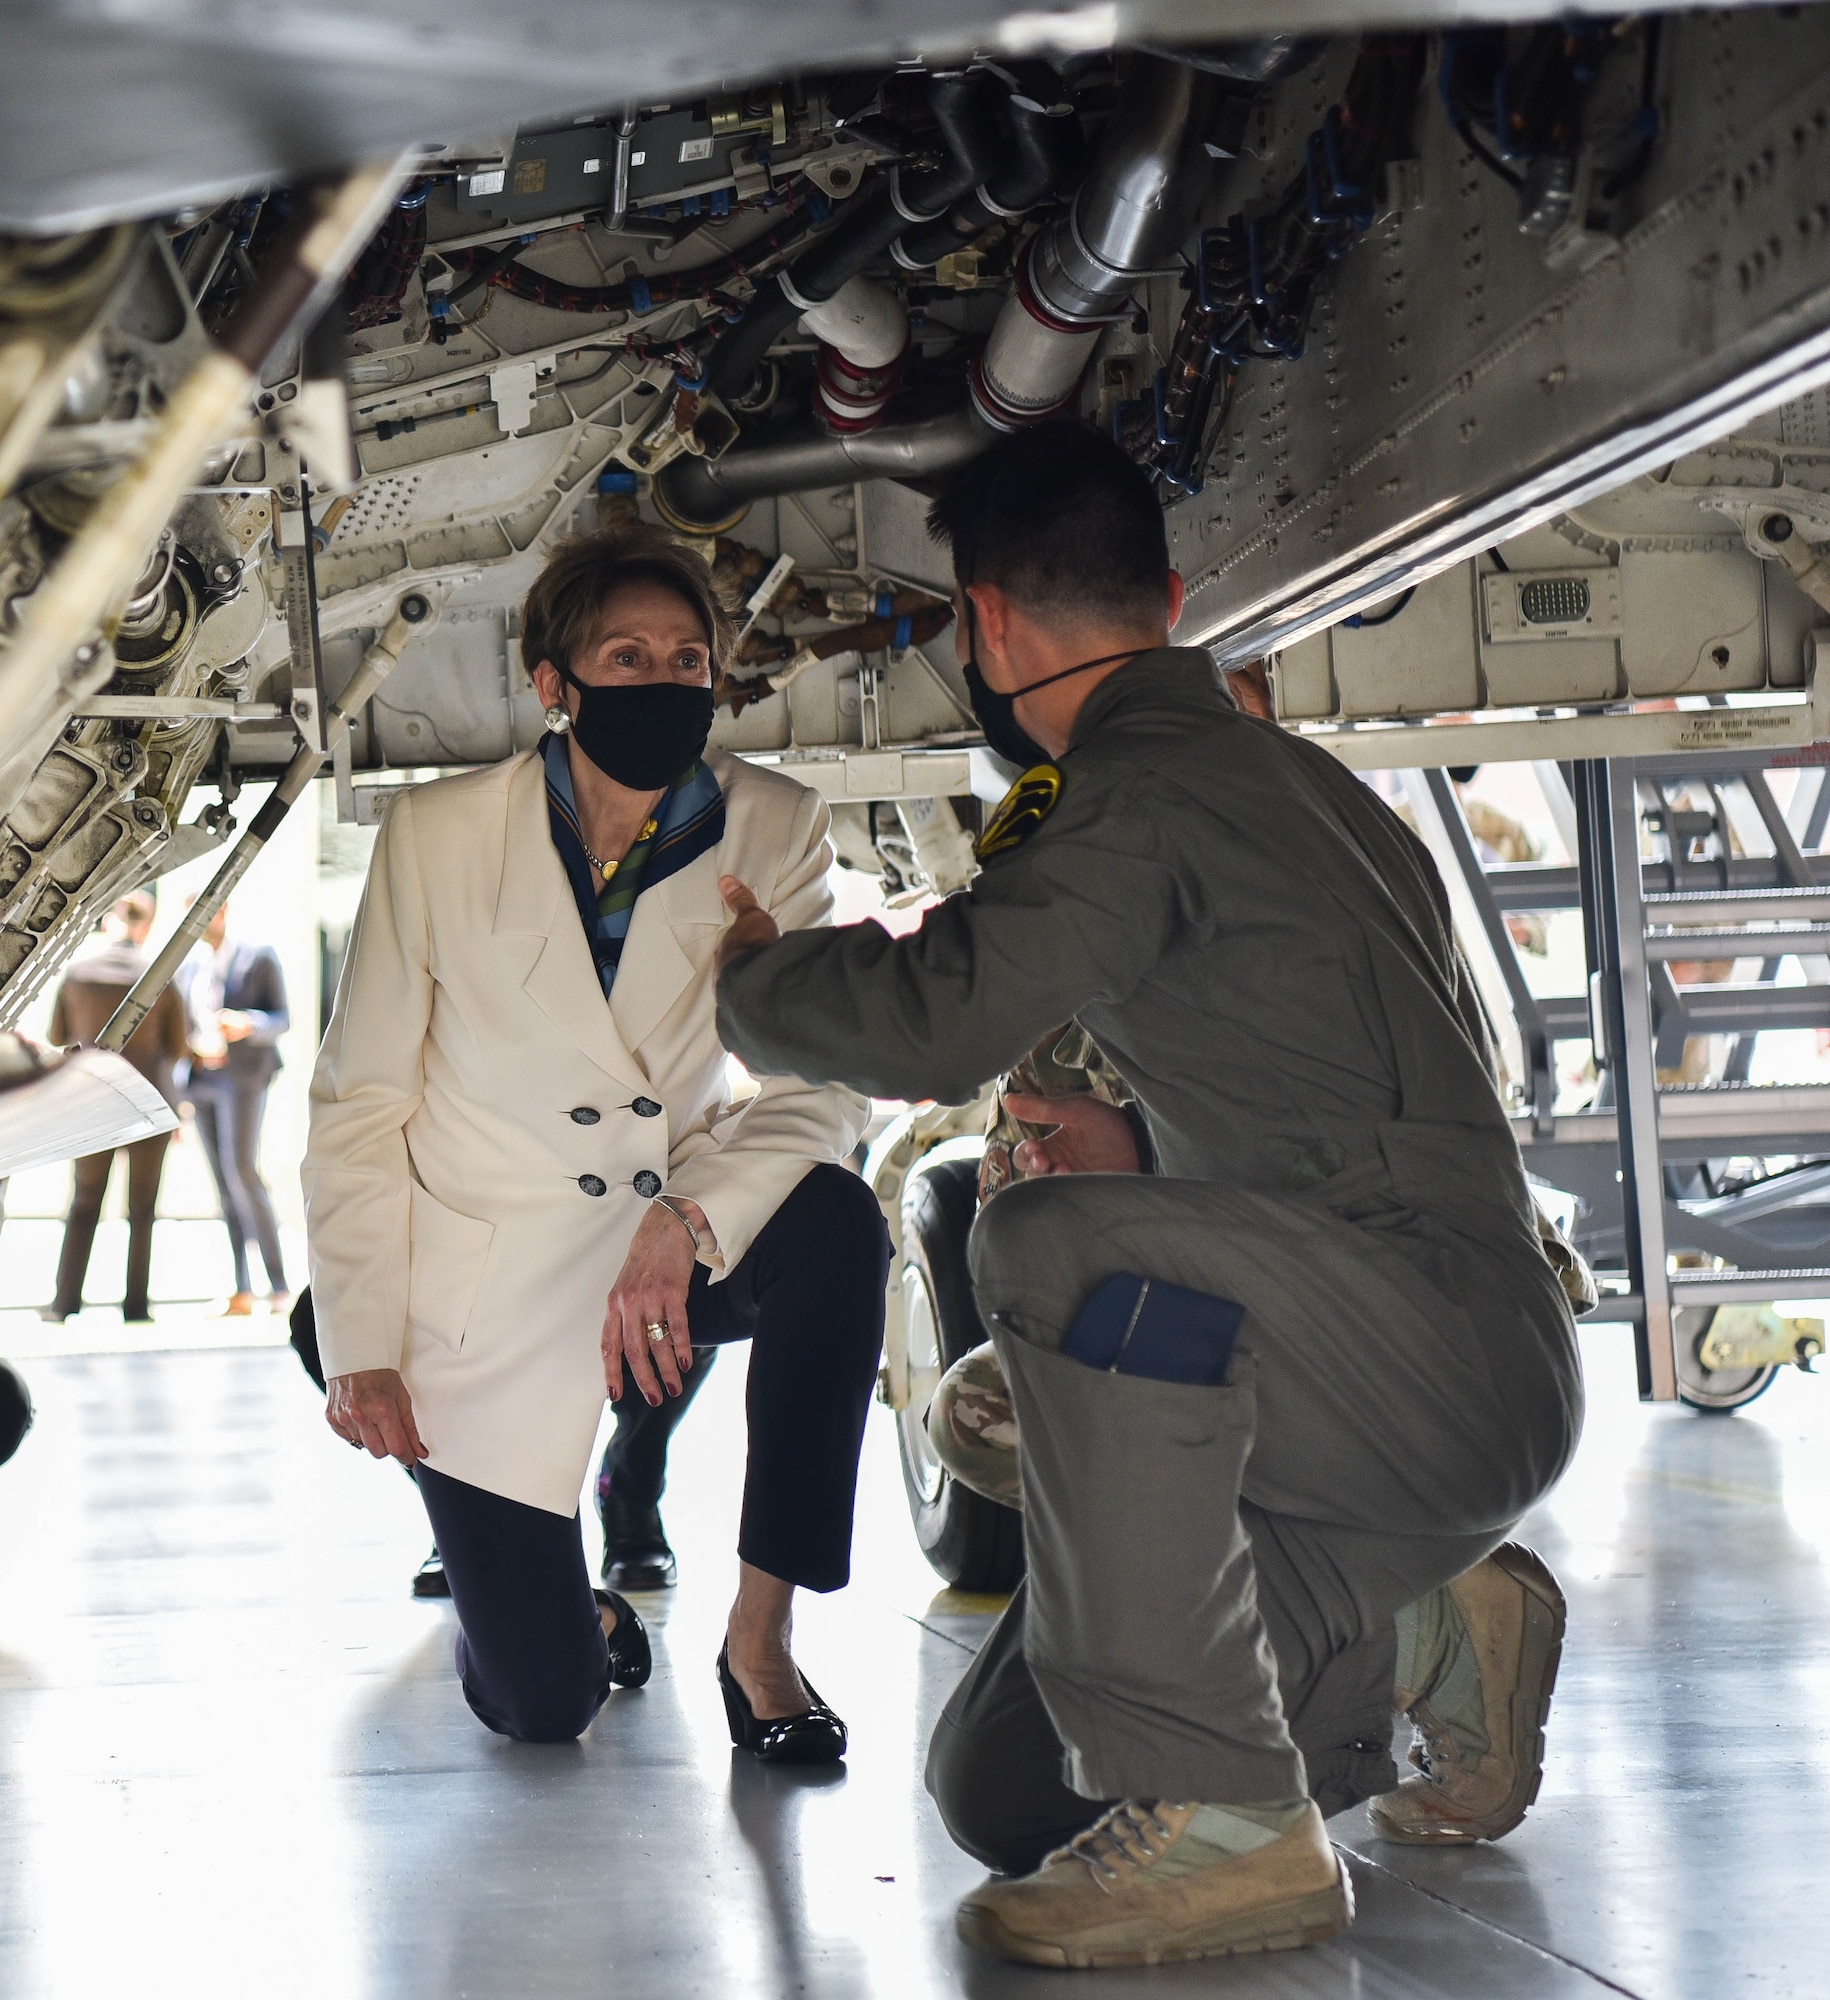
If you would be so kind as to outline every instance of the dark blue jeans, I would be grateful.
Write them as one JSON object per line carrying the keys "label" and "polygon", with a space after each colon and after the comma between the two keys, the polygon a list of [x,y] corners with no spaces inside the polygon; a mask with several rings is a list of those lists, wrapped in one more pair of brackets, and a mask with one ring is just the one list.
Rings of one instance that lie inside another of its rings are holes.
{"label": "dark blue jeans", "polygon": [[[746,1397],[749,1447],[738,1548],[741,1560],[799,1587],[831,1592],[847,1583],[858,1458],[880,1351],[890,1244],[880,1209],[865,1183],[843,1167],[814,1167],[787,1197],[727,1279],[713,1285],[704,1266],[695,1269],[687,1307],[695,1346],[752,1342]],[[585,1728],[608,1692],[607,1653],[592,1594],[578,1521],[506,1499],[421,1466],[418,1479],[460,1623],[458,1667],[467,1700],[488,1727],[524,1741],[566,1741]]]}

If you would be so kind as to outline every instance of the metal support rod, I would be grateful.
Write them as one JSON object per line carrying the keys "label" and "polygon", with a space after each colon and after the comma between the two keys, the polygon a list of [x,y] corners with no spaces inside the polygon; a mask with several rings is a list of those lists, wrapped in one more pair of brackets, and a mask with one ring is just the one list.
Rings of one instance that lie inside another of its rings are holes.
{"label": "metal support rod", "polygon": [[[308,744],[302,746],[248,827],[153,962],[96,1037],[97,1047],[119,1051],[137,1030],[205,930],[253,864],[291,808],[330,755]],[[351,724],[394,667],[409,638],[417,631],[429,630],[434,610],[432,601],[416,590],[404,596],[384,633],[366,651],[355,676],[328,710],[328,734],[333,745],[345,737]]]}
{"label": "metal support rod", "polygon": [[1814,875],[1770,789],[1764,771],[1754,768],[1738,774],[1774,845],[1775,855],[1786,881],[1795,887],[1814,887]]}
{"label": "metal support rod", "polygon": [[349,176],[285,249],[208,354],[174,391],[143,456],[104,494],[45,583],[28,599],[20,632],[0,661],[0,814],[11,810],[80,700],[103,684],[115,670],[112,649],[98,638],[111,627],[172,511],[200,473],[208,453],[240,415],[260,368],[296,322],[322,309],[377,226],[418,156],[407,152],[397,160],[363,167]]}
{"label": "metal support rod", "polygon": [[1666,1256],[1663,1171],[1659,1153],[1658,1106],[1640,876],[1638,791],[1630,760],[1586,764],[1585,865],[1592,883],[1597,933],[1593,941],[1617,1118],[1626,1256],[1630,1289],[1644,1302],[1636,1339],[1641,1397],[1656,1401],[1675,1401],[1677,1388],[1671,1295]]}
{"label": "metal support rod", "polygon": [[[1436,795],[1422,769],[1411,769],[1401,773],[1404,796],[1413,813],[1417,833],[1432,853],[1447,896],[1457,944],[1465,959],[1505,1078],[1513,1087],[1526,1090],[1532,1067],[1525,1026],[1517,1013],[1501,956],[1477,903],[1486,883],[1477,873],[1480,889],[1468,880]],[[1511,955],[1510,937],[1504,938],[1505,953]]]}
{"label": "metal support rod", "polygon": [[1553,1050],[1544,1013],[1526,980],[1510,933],[1490,891],[1462,805],[1445,770],[1430,770],[1426,775],[1429,791],[1436,804],[1444,832],[1504,980],[1521,1041],[1536,1134],[1545,1138],[1553,1134],[1555,1088]]}

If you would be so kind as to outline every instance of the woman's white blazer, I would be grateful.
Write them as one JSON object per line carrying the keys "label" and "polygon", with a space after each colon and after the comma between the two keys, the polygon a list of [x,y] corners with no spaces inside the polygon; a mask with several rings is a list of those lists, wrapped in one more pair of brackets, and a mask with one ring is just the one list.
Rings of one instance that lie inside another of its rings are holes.
{"label": "woman's white blazer", "polygon": [[379,835],[337,997],[311,1086],[310,1134],[303,1170],[314,1307],[326,1374],[398,1367],[433,1468],[489,1491],[569,1517],[575,1511],[605,1397],[600,1345],[606,1298],[649,1201],[635,1186],[646,1175],[702,1206],[718,1242],[713,1278],[728,1274],[784,1198],[814,1164],[842,1159],[864,1130],[868,1103],[850,1090],[773,1077],[742,1102],[715,1030],[712,954],[728,918],[716,886],[721,873],[741,876],[785,932],[830,921],[828,811],[817,794],[782,775],[714,751],[706,757],[725,794],[723,842],[638,898],[611,997],[606,1002],[549,825],[543,763],[532,751],[495,767],[411,789],[392,805]]}

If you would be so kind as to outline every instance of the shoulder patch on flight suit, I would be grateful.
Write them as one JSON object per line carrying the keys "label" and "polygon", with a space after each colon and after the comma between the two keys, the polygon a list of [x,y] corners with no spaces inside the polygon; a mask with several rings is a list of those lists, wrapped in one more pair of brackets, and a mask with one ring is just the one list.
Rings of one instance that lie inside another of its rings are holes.
{"label": "shoulder patch on flight suit", "polygon": [[1046,762],[1025,771],[1002,800],[975,844],[975,855],[982,862],[1024,844],[1050,814],[1060,798],[1064,781],[1059,768]]}

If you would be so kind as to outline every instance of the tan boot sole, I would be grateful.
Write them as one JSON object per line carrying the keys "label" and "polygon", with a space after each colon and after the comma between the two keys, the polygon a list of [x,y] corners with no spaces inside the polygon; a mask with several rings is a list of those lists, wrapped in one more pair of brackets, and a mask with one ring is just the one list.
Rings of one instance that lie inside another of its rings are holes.
{"label": "tan boot sole", "polygon": [[1492,1812],[1462,1820],[1405,1820],[1381,1811],[1384,1800],[1375,1800],[1369,1814],[1379,1835],[1403,1844],[1462,1845],[1501,1838],[1520,1824],[1540,1791],[1545,1748],[1544,1733],[1559,1667],[1566,1624],[1566,1603],[1553,1575],[1532,1550],[1516,1544],[1502,1544],[1489,1558],[1525,1590],[1520,1682],[1511,1700],[1511,1752],[1519,1777],[1505,1802]]}
{"label": "tan boot sole", "polygon": [[1012,1960],[1054,1968],[1088,1969],[1130,1967],[1297,1948],[1325,1941],[1345,1931],[1354,1915],[1352,1885],[1337,1858],[1335,1883],[1329,1888],[1285,1901],[1232,1913],[1209,1924],[1176,1931],[1145,1917],[1135,1917],[1045,1940],[1026,1937],[1009,1929],[993,1912],[970,1906],[959,1910],[956,1927],[962,1941],[982,1951]]}

